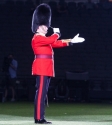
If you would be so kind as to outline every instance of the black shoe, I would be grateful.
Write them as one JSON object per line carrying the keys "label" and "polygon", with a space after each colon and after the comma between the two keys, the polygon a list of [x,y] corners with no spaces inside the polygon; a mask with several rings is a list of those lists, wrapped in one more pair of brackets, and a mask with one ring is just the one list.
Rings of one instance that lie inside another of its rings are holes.
{"label": "black shoe", "polygon": [[38,124],[52,124],[52,122],[49,122],[44,119],[40,120],[35,120],[35,123]]}

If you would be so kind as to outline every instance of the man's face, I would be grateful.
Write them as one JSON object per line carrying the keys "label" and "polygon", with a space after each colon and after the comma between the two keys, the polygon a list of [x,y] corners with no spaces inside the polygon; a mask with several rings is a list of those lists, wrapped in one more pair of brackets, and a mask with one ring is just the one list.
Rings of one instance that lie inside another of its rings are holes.
{"label": "man's face", "polygon": [[46,34],[48,30],[48,27],[47,27],[43,25],[42,28],[42,29],[44,32]]}
{"label": "man's face", "polygon": [[42,33],[46,35],[47,31],[48,31],[48,27],[44,26],[46,25],[43,25],[39,26],[38,32]]}

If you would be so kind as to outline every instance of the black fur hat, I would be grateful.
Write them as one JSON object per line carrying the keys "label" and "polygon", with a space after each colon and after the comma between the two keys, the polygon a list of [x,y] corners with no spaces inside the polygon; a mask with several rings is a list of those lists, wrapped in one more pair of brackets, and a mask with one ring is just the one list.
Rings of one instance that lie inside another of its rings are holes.
{"label": "black fur hat", "polygon": [[51,25],[51,9],[49,5],[45,3],[43,3],[38,6],[36,8],[33,14],[32,20],[32,24],[31,28],[33,33],[35,33],[37,29],[40,25],[44,25],[48,27]]}

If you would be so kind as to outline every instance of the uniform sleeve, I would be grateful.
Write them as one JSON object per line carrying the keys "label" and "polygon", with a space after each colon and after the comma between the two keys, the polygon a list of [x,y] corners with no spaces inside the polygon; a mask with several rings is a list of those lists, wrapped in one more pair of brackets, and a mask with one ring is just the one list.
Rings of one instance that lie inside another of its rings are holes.
{"label": "uniform sleeve", "polygon": [[32,41],[34,44],[38,44],[38,46],[51,44],[55,42],[55,40],[56,42],[59,37],[59,35],[58,34],[54,34],[48,37],[44,36],[39,36],[41,35],[35,36],[32,40]]}
{"label": "uniform sleeve", "polygon": [[65,47],[69,45],[61,40],[58,40],[56,41],[50,45],[54,48]]}

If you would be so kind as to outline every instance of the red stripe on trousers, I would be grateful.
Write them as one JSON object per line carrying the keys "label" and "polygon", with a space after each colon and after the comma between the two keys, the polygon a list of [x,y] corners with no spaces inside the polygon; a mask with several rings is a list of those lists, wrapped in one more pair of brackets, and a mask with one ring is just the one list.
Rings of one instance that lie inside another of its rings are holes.
{"label": "red stripe on trousers", "polygon": [[38,100],[37,107],[38,105],[37,112],[37,118],[39,121],[41,116],[40,115],[41,103],[42,94],[43,84],[43,76],[40,76],[40,84],[38,96]]}

